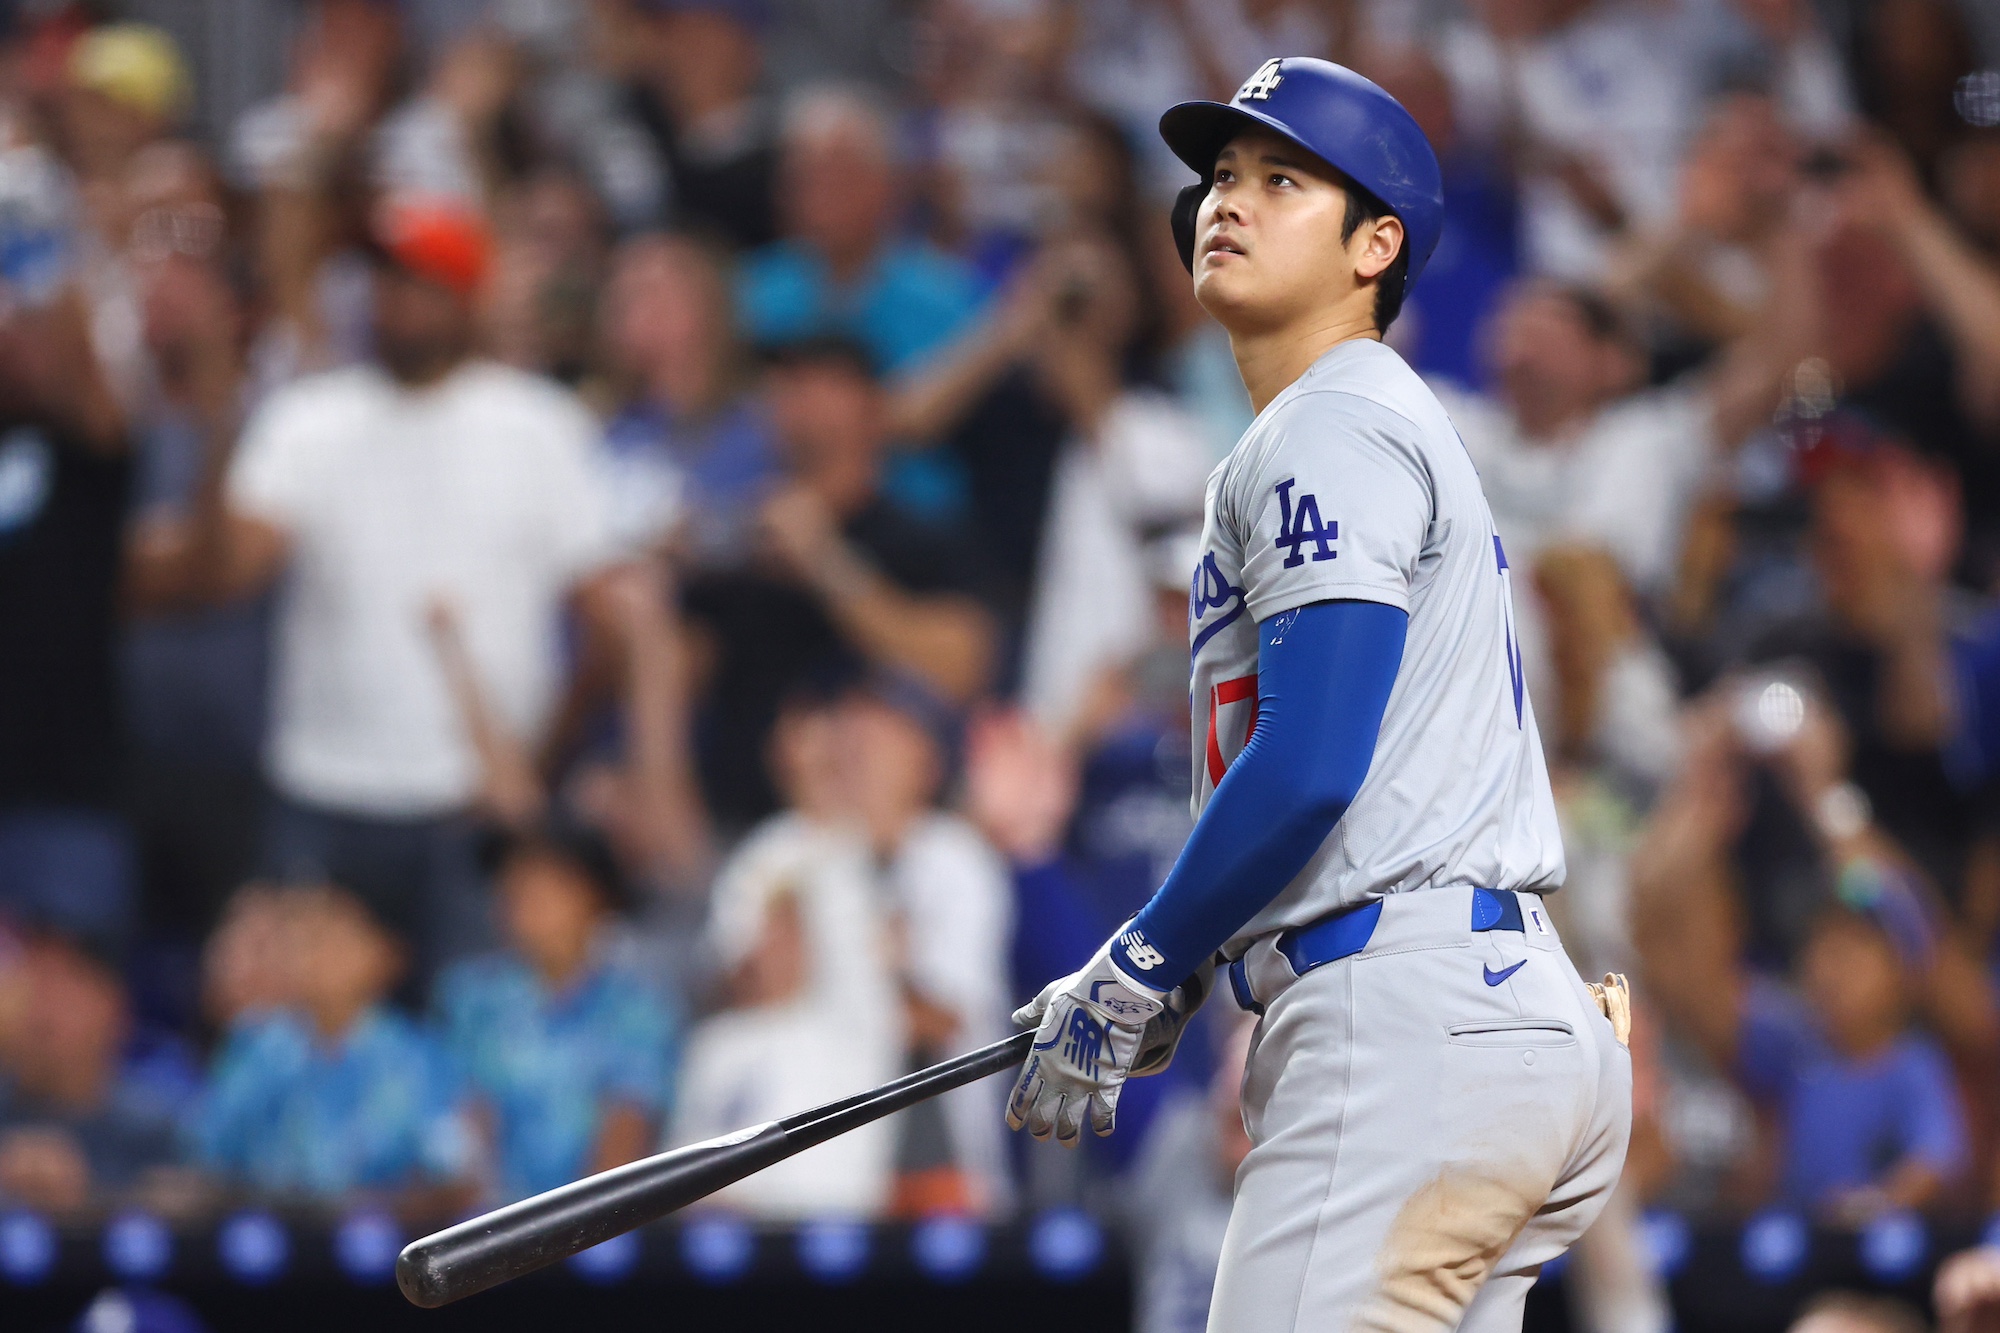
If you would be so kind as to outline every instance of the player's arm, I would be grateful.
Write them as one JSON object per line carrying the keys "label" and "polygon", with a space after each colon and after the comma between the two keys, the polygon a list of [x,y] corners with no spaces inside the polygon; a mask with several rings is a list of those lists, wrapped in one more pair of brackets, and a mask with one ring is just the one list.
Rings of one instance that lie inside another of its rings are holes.
{"label": "player's arm", "polygon": [[1408,617],[1400,608],[1367,601],[1330,601],[1275,615],[1259,624],[1258,716],[1253,737],[1227,770],[1167,879],[1131,925],[1164,961],[1139,972],[1127,958],[1117,962],[1137,979],[1170,988],[1192,973],[1298,875],[1352,802],[1367,774],[1384,712],[1400,666]]}
{"label": "player's arm", "polygon": [[[1014,1017],[1043,1029],[1009,1104],[1010,1124],[1069,1143],[1078,1140],[1086,1107],[1096,1133],[1109,1133],[1124,1075],[1164,1066],[1182,1019],[1207,989],[1208,962],[1219,947],[1284,889],[1314,855],[1362,787],[1401,660],[1408,621],[1405,611],[1379,602],[1322,601],[1271,616],[1259,624],[1259,702],[1255,734],[1220,782],[1165,883],[1125,931],[1104,946],[1082,972],[1057,982]],[[1105,1048],[1101,1057],[1081,1062],[1055,1048],[1090,1044]],[[1080,1065],[1095,1073],[1087,1088],[1066,1069]]]}

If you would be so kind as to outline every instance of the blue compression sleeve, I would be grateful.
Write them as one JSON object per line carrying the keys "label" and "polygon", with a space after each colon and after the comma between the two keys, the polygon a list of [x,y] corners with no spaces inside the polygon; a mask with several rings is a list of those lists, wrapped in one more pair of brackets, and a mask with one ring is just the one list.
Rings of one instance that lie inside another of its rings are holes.
{"label": "blue compression sleeve", "polygon": [[1167,878],[1132,924],[1167,962],[1143,979],[1150,986],[1179,984],[1282,890],[1313,856],[1355,796],[1366,777],[1386,705],[1400,665],[1409,618],[1400,608],[1363,601],[1328,601],[1272,616],[1259,624],[1258,712],[1253,737],[1226,771]]}

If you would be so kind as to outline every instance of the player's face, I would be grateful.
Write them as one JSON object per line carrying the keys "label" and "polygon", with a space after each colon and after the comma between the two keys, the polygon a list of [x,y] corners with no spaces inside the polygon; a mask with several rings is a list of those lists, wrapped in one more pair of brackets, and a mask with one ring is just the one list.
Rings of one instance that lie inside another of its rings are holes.
{"label": "player's face", "polygon": [[1403,243],[1401,223],[1390,216],[1359,226],[1345,243],[1341,236],[1348,197],[1337,173],[1325,163],[1273,133],[1250,130],[1231,141],[1218,157],[1211,187],[1198,216],[1194,263],[1195,295],[1204,308],[1234,333],[1286,327],[1350,304],[1372,316],[1373,290],[1365,284],[1388,268]]}

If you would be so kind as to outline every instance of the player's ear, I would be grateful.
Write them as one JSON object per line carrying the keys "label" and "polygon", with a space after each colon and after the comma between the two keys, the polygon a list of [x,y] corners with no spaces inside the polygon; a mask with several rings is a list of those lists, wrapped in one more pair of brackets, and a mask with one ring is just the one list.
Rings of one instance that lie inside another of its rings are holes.
{"label": "player's ear", "polygon": [[1361,242],[1361,251],[1356,260],[1356,275],[1364,281],[1378,277],[1389,269],[1402,249],[1405,239],[1403,224],[1394,216],[1386,213],[1362,225],[1355,239]]}

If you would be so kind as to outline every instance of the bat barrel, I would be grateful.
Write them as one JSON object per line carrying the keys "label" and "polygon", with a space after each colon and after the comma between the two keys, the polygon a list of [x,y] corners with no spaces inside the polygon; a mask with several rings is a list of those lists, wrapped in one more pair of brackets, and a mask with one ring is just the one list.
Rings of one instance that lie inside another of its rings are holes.
{"label": "bat barrel", "polygon": [[662,1217],[800,1151],[913,1104],[1019,1064],[1032,1044],[1033,1031],[1023,1032],[869,1091],[791,1116],[609,1170],[485,1214],[413,1242],[398,1256],[397,1284],[407,1299],[420,1307],[435,1308],[548,1265]]}

